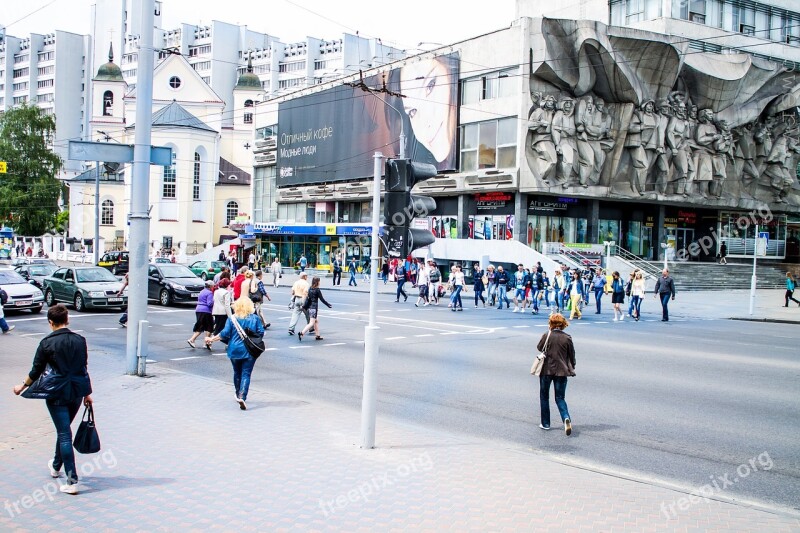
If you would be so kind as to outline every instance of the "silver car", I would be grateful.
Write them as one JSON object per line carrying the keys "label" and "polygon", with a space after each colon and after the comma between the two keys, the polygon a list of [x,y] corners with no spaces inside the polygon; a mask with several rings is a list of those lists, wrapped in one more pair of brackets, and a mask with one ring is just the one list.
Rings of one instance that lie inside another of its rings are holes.
{"label": "silver car", "polygon": [[26,280],[17,273],[11,270],[0,270],[0,286],[8,295],[8,300],[3,306],[4,311],[19,310],[29,310],[33,313],[37,313],[41,312],[44,302],[44,296],[42,291]]}

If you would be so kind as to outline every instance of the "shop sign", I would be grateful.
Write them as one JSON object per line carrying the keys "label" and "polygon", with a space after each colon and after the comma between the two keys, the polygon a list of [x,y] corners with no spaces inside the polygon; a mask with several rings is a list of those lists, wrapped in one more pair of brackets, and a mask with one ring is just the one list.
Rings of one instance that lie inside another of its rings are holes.
{"label": "shop sign", "polygon": [[475,194],[475,199],[478,211],[485,210],[493,210],[506,207],[507,203],[513,200],[512,194],[503,192],[488,192],[488,193]]}
{"label": "shop sign", "polygon": [[652,216],[647,216],[645,222],[644,226],[650,228],[654,227],[654,217]]}
{"label": "shop sign", "polygon": [[563,245],[568,248],[574,249],[580,253],[584,255],[605,255],[605,246],[601,244],[581,243],[564,243]]}
{"label": "shop sign", "polygon": [[560,197],[552,200],[532,200],[529,202],[528,209],[529,212],[545,212],[562,211],[567,210],[570,205],[575,205],[579,203],[579,200],[574,198]]}
{"label": "shop sign", "polygon": [[696,224],[697,216],[696,212],[679,211],[677,219],[678,221],[683,223],[692,225]]}

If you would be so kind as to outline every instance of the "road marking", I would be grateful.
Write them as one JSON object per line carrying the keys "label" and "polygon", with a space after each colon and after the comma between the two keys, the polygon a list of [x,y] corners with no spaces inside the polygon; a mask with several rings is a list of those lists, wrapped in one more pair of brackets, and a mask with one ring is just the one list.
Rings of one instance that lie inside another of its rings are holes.
{"label": "road marking", "polygon": [[525,325],[515,325],[517,326],[512,326],[512,328],[528,328],[531,326]]}
{"label": "road marking", "polygon": [[40,335],[44,335],[47,333],[44,332],[40,333],[32,333],[19,335],[22,337],[26,337]]}
{"label": "road marking", "polygon": [[333,343],[325,344],[322,346],[334,346],[345,345],[346,343],[341,342],[339,343]]}
{"label": "road marking", "polygon": [[432,334],[417,334],[419,335],[415,335],[415,337],[430,337],[435,336]]}
{"label": "road marking", "polygon": [[385,339],[386,340],[397,340],[404,339],[407,337],[403,336],[398,336],[394,337],[390,337]]}
{"label": "road marking", "polygon": [[548,327],[548,324],[537,324],[535,325],[533,326],[535,327]]}
{"label": "road marking", "polygon": [[598,321],[594,323],[601,324],[607,324],[610,322],[604,321]]}
{"label": "road marking", "polygon": [[99,331],[108,330],[117,330],[122,328],[95,328],[95,330]]}
{"label": "road marking", "polygon": [[441,332],[440,335],[454,335],[459,334],[459,332]]}
{"label": "road marking", "polygon": [[172,361],[180,361],[194,359],[200,358],[200,356],[190,356],[186,357],[176,358],[169,359]]}
{"label": "road marking", "polygon": [[181,326],[185,325],[181,323],[177,323],[175,324],[161,324],[165,327],[171,327]]}
{"label": "road marking", "polygon": [[146,363],[158,363],[158,361],[154,360],[146,359]]}
{"label": "road marking", "polygon": [[[278,349],[279,348],[272,347],[270,348],[266,348],[265,351],[274,351]],[[223,354],[224,356],[224,353]]]}
{"label": "road marking", "polygon": [[302,346],[292,346],[288,348],[293,349],[298,349],[305,348],[309,348],[312,346],[306,345]]}

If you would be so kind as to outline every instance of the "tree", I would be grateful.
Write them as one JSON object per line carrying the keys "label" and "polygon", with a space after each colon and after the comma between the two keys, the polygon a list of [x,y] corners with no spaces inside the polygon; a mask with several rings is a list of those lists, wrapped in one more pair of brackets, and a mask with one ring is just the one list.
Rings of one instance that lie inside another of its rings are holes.
{"label": "tree", "polygon": [[0,161],[7,161],[7,174],[0,174],[0,219],[8,221],[18,234],[37,236],[52,228],[56,216],[59,211],[58,202],[62,183],[55,177],[62,166],[61,158],[47,146],[47,139],[53,138],[55,131],[54,117],[46,115],[39,107],[23,105],[6,111],[0,118]]}

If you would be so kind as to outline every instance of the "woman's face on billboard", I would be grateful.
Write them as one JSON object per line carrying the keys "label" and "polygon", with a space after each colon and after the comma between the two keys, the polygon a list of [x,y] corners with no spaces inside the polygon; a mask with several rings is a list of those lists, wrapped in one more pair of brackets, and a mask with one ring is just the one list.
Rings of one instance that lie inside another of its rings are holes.
{"label": "woman's face on billboard", "polygon": [[442,162],[450,155],[453,143],[455,126],[455,111],[452,106],[456,103],[451,101],[452,82],[448,67],[437,59],[432,59],[411,64],[402,68],[401,77],[401,93],[406,96],[403,100],[404,108],[410,120],[416,139],[424,145],[438,162]]}

